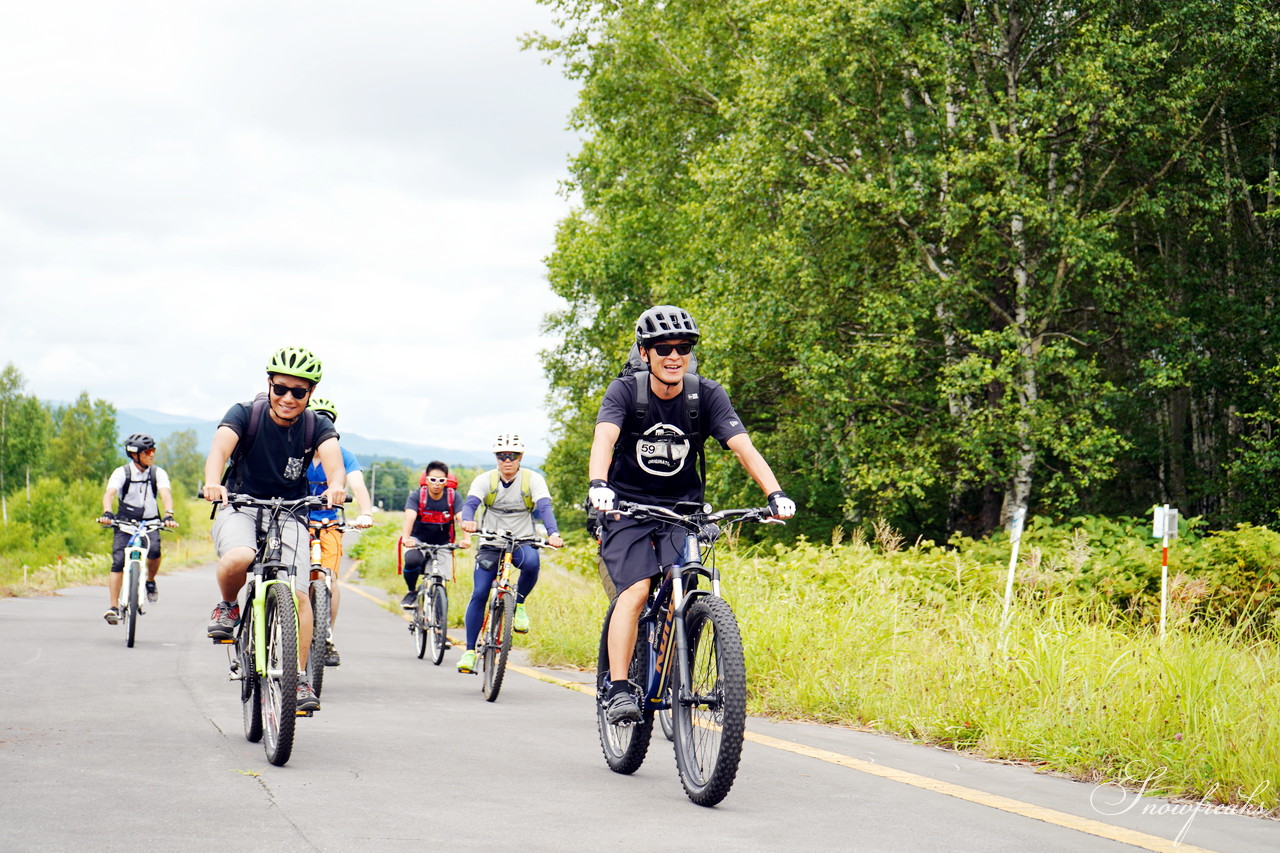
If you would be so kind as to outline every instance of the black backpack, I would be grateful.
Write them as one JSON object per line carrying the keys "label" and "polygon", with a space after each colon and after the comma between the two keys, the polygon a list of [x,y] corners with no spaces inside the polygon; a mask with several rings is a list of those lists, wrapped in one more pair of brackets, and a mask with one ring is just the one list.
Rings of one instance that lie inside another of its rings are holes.
{"label": "black backpack", "polygon": [[[621,449],[625,443],[639,439],[649,410],[650,390],[648,365],[641,359],[637,345],[633,345],[626,362],[618,374],[618,378],[632,377],[635,384],[635,407],[633,411],[632,431],[621,436],[615,446],[615,452]],[[704,490],[706,483],[704,446],[706,438],[700,418],[700,377],[696,374],[697,362],[696,355],[691,355],[689,367],[684,377],[683,393],[692,432],[683,438],[688,439],[695,450],[698,461],[700,482]],[[659,437],[656,441],[672,441],[672,439]]]}

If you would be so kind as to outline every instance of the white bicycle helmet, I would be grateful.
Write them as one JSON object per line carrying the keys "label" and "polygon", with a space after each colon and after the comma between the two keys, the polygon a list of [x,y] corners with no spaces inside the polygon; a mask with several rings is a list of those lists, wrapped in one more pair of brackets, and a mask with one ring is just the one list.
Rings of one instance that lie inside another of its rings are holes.
{"label": "white bicycle helmet", "polygon": [[652,343],[673,338],[684,338],[696,343],[699,338],[699,330],[694,320],[684,309],[670,305],[660,305],[649,308],[641,314],[636,323],[636,345],[648,348]]}
{"label": "white bicycle helmet", "polygon": [[494,441],[491,448],[492,452],[510,452],[525,453],[525,446],[519,434],[513,433],[502,433],[497,436]]}

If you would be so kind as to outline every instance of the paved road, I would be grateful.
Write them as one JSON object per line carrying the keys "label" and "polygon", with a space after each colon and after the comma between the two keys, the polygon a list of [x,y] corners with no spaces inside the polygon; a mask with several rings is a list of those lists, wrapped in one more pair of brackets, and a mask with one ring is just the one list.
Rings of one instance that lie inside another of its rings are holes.
{"label": "paved road", "polygon": [[[328,672],[321,713],[300,721],[292,760],[283,769],[268,765],[260,745],[244,740],[237,688],[226,680],[226,653],[203,636],[216,591],[210,567],[161,576],[161,601],[141,620],[136,648],[126,649],[122,630],[103,623],[104,588],[71,588],[51,597],[0,601],[0,850],[389,850],[599,850],[649,848],[675,850],[1093,851],[1132,850],[1108,826],[1135,833],[1122,838],[1152,850],[1178,835],[1188,816],[1140,814],[1142,804],[1109,819],[1089,805],[1093,787],[849,730],[753,721],[737,783],[726,801],[712,810],[689,804],[679,785],[669,745],[656,738],[645,766],[631,778],[612,774],[601,759],[589,696],[521,673],[510,674],[497,704],[484,702],[477,677],[457,674],[453,649],[439,668],[417,659],[403,619],[348,590],[337,632],[344,665]],[[1280,850],[1280,824],[1243,817],[1201,814],[1195,817],[1182,842],[1216,850]],[[543,672],[543,678],[582,681],[582,676]],[[1012,813],[1030,807],[1040,819]]]}

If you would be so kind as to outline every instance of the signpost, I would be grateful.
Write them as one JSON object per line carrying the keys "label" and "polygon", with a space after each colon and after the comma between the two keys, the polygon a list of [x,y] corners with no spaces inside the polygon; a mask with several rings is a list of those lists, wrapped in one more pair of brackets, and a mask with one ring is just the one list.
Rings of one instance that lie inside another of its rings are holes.
{"label": "signpost", "polygon": [[1166,505],[1153,507],[1153,537],[1162,538],[1162,565],[1159,632],[1162,639],[1165,632],[1168,597],[1168,556],[1170,539],[1176,538],[1178,534],[1178,510]]}
{"label": "signpost", "polygon": [[1021,536],[1023,531],[1026,514],[1026,507],[1019,507],[1015,511],[1012,519],[1010,533],[1011,551],[1005,590],[1002,619],[1002,634],[1008,626],[1012,601],[1016,568]]}

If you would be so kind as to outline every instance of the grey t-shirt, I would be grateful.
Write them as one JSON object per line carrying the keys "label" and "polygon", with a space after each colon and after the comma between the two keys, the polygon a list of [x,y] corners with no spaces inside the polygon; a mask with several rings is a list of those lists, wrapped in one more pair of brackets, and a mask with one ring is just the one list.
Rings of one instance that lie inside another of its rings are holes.
{"label": "grey t-shirt", "polygon": [[533,537],[537,535],[532,510],[528,508],[521,490],[521,480],[527,470],[530,480],[531,501],[535,507],[540,499],[550,500],[550,494],[544,477],[536,471],[525,469],[518,472],[510,484],[504,484],[498,476],[498,489],[492,506],[485,508],[484,501],[490,489],[492,472],[485,472],[474,479],[467,496],[478,498],[484,513],[479,526],[482,531],[508,531],[518,538]]}

